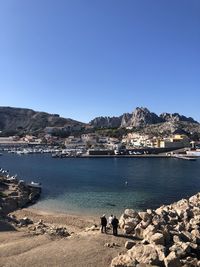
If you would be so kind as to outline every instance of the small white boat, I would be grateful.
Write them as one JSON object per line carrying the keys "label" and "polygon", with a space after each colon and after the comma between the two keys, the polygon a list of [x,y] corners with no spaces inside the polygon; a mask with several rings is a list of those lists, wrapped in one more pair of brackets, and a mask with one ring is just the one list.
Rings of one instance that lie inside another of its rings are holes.
{"label": "small white boat", "polygon": [[175,157],[175,158],[184,160],[195,161],[196,159],[196,158],[186,155],[182,155],[174,154],[173,157]]}
{"label": "small white boat", "polygon": [[30,186],[37,187],[41,187],[41,183],[37,182],[30,181],[32,182],[28,185]]}
{"label": "small white boat", "polygon": [[186,151],[186,153],[188,156],[195,157],[200,157],[200,149],[195,149],[197,150],[192,150]]}

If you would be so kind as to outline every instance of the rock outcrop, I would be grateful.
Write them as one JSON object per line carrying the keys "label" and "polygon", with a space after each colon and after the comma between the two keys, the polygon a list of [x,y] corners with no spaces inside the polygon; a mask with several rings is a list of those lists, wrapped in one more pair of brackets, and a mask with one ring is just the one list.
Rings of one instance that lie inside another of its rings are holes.
{"label": "rock outcrop", "polygon": [[153,127],[154,125],[162,128],[164,133],[165,131],[172,133],[178,130],[183,132],[187,126],[195,128],[198,132],[200,129],[199,123],[192,118],[181,115],[177,113],[163,113],[159,116],[156,114],[143,107],[138,107],[131,113],[125,113],[118,117],[98,117],[94,119],[90,122],[90,125],[96,128],[122,128],[126,127],[143,128]]}
{"label": "rock outcrop", "polygon": [[200,193],[199,193],[187,199],[183,199],[170,205],[166,205],[154,210],[149,209],[143,212],[139,212],[128,209],[123,213],[119,221],[121,228],[125,234],[131,235],[137,240],[137,244],[131,247],[125,255],[120,255],[112,260],[112,267],[144,266],[138,264],[148,264],[148,266],[164,266],[168,267],[189,266],[193,267],[200,266]]}
{"label": "rock outcrop", "polygon": [[35,203],[38,198],[40,197],[41,191],[41,187],[39,187],[28,185],[22,180],[18,180],[18,179],[14,177],[10,177],[7,173],[7,175],[0,174],[0,214],[5,216],[7,214],[17,209],[22,208],[30,204],[31,204]]}
{"label": "rock outcrop", "polygon": [[162,113],[161,115],[160,113],[160,118],[164,121],[169,122],[167,121],[172,122],[177,122],[182,121],[194,123],[199,123],[193,119],[194,118],[184,116],[177,113],[171,113],[173,114],[167,113]]}
{"label": "rock outcrop", "polygon": [[146,108],[140,107],[142,108],[137,107],[133,113],[131,119],[130,126],[134,127],[138,127],[145,126],[149,124],[154,124],[158,123],[163,122],[162,118],[161,118],[157,115],[156,114],[151,112]]}
{"label": "rock outcrop", "polygon": [[130,126],[131,122],[132,114],[128,113],[124,113],[121,117],[121,122],[120,127],[126,127]]}
{"label": "rock outcrop", "polygon": [[119,128],[121,124],[121,117],[97,117],[91,121],[90,122],[91,125],[95,128]]}

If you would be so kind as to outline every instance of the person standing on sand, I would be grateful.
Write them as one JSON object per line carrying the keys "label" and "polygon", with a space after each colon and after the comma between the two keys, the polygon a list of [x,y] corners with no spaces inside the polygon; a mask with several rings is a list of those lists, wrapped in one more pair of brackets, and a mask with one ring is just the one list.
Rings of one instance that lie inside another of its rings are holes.
{"label": "person standing on sand", "polygon": [[116,217],[115,215],[112,221],[113,233],[114,236],[117,236],[118,234],[118,226],[119,222],[117,218]]}
{"label": "person standing on sand", "polygon": [[103,229],[106,234],[106,232],[107,220],[105,214],[101,217],[101,233],[103,233]]}
{"label": "person standing on sand", "polygon": [[112,226],[113,215],[111,214],[108,219],[108,223],[109,227],[113,227]]}

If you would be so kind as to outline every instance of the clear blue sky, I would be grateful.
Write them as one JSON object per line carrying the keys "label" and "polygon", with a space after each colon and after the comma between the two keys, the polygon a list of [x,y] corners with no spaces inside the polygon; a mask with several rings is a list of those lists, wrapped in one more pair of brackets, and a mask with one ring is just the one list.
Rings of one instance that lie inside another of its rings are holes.
{"label": "clear blue sky", "polygon": [[137,106],[144,106],[157,113],[166,112],[178,112],[187,116],[191,116],[200,121],[200,0],[194,0],[69,0],[0,0],[0,106],[8,106],[29,108],[39,111],[44,111],[86,122],[97,116],[118,116],[125,112],[131,112]]}

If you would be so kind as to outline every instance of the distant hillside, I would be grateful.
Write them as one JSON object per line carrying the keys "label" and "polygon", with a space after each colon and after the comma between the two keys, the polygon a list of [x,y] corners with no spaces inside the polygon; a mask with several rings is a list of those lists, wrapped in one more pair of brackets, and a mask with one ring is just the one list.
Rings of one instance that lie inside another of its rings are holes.
{"label": "distant hillside", "polygon": [[172,122],[170,123],[182,121],[193,123],[199,123],[193,119],[194,118],[184,116],[177,113],[162,113],[159,117],[156,113],[151,112],[146,108],[141,107],[137,107],[133,112],[134,113],[125,113],[122,115],[118,117],[97,117],[91,121],[90,120],[90,125],[97,128],[109,128],[130,127],[143,127],[151,124],[155,124],[167,122]]}
{"label": "distant hillside", "polygon": [[70,119],[63,118],[56,114],[50,114],[43,112],[39,112],[29,109],[20,108],[6,107],[0,107],[0,130],[2,133],[2,135],[17,134],[32,133],[32,134],[44,132],[47,127],[66,127],[66,129],[72,130],[76,128],[80,128],[85,126],[85,124],[74,120]]}
{"label": "distant hillside", "polygon": [[165,135],[173,133],[184,133],[188,135],[196,133],[200,133],[200,124],[192,118],[181,115],[177,113],[163,113],[159,115],[149,111],[148,108],[138,107],[131,113],[125,113],[118,117],[98,117],[94,119],[90,122],[90,125],[97,129],[116,128],[123,128],[127,127],[131,128],[136,131],[143,133],[148,133],[154,135],[162,134]]}
{"label": "distant hillside", "polygon": [[[142,108],[137,107],[132,113],[125,113],[118,117],[98,117],[91,121],[89,128],[87,124],[70,119],[61,117],[57,114],[49,114],[45,112],[38,112],[30,109],[7,107],[0,107],[0,136],[32,134],[34,135],[48,133],[52,133],[57,136],[64,137],[70,134],[74,135],[88,132],[99,131],[99,129],[102,134],[116,137],[120,137],[128,131],[136,131],[142,133],[152,134],[153,136],[158,135],[167,135],[173,133],[184,133],[191,136],[195,135],[200,139],[200,124],[192,118],[181,115],[177,113],[169,114],[171,113],[163,113],[160,115],[151,112],[146,108],[140,107]],[[124,129],[128,127],[129,130]]]}

